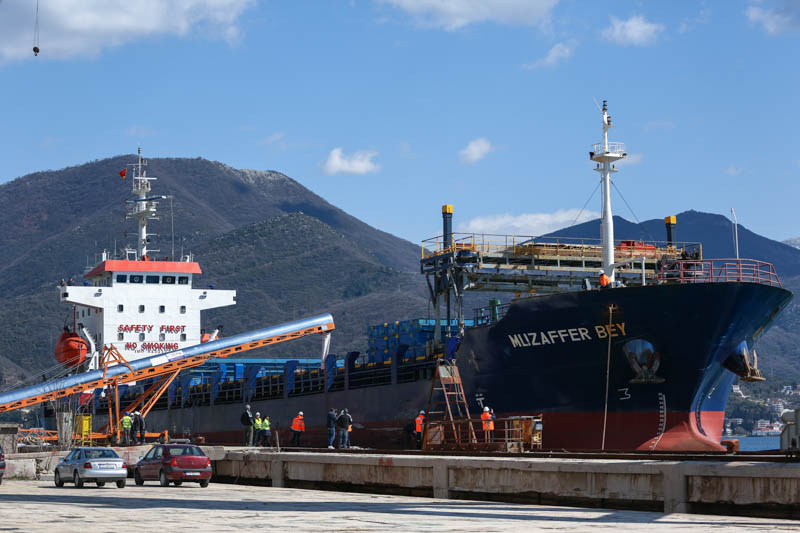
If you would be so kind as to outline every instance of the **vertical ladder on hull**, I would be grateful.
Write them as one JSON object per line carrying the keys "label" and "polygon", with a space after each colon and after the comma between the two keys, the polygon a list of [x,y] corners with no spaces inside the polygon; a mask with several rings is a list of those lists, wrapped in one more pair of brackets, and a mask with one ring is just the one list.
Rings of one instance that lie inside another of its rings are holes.
{"label": "vertical ladder on hull", "polygon": [[651,440],[650,451],[655,451],[666,430],[667,414],[666,397],[664,393],[658,392],[659,414],[659,425],[657,435]]}
{"label": "vertical ladder on hull", "polygon": [[423,439],[423,449],[430,449],[432,445],[440,445],[453,444],[457,446],[477,443],[477,437],[471,420],[460,374],[455,362],[440,360],[433,380],[429,400],[426,424]]}

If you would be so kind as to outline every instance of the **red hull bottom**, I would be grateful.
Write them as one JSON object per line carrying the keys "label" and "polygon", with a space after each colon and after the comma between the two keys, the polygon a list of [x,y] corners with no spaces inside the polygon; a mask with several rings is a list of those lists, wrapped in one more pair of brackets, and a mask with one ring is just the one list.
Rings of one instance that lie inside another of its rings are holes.
{"label": "red hull bottom", "polygon": [[673,451],[694,452],[725,451],[725,447],[720,444],[722,434],[724,411],[706,411],[701,413],[700,422],[705,434],[698,430],[696,412],[667,412],[666,422],[662,423],[659,412],[609,413],[605,425],[605,442],[603,442],[604,416],[603,412],[563,413],[545,413],[543,419],[544,428],[543,437],[543,445],[544,449],[639,451]]}
{"label": "red hull bottom", "polygon": [[[603,412],[568,412],[544,414],[543,448],[553,450],[581,450],[702,452],[725,451],[725,447],[720,444],[722,434],[724,411],[706,411],[701,414],[700,423],[706,434],[701,433],[697,426],[695,412],[668,412],[663,432],[659,412],[609,413],[606,423],[605,442],[603,446]],[[363,429],[354,429],[351,437],[352,445],[380,449],[397,449],[414,446],[403,438],[402,425],[399,421],[368,422]],[[300,442],[303,447],[327,448],[327,431],[320,427],[308,427]],[[203,435],[208,443],[242,445],[242,431],[230,431],[210,432]],[[291,437],[289,430],[281,429],[281,446],[288,445]],[[498,414],[498,419],[525,413]]]}

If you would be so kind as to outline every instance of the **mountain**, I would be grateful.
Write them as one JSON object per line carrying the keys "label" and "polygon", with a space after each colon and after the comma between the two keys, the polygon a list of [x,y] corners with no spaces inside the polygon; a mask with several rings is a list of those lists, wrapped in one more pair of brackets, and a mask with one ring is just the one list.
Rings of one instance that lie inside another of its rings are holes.
{"label": "mountain", "polygon": [[[272,171],[236,170],[221,163],[199,159],[151,159],[147,174],[159,178],[153,185],[154,194],[174,195],[174,201],[162,200],[159,207],[160,219],[147,228],[161,233],[152,244],[162,249],[153,256],[172,255],[171,223],[174,218],[175,255],[194,252],[204,272],[196,284],[238,289],[238,305],[204,314],[204,326],[223,324],[227,335],[313,314],[333,311],[337,327],[331,350],[365,349],[367,324],[393,318],[424,317],[427,310],[424,282],[418,274],[419,246],[371,227],[332,205],[282,173]],[[60,278],[80,279],[86,265],[95,263],[94,252],[135,245],[134,221],[125,221],[125,200],[130,197],[130,182],[121,180],[118,172],[137,157],[121,156],[56,171],[38,172],[0,186],[3,261],[0,265],[0,319],[7,329],[0,339],[0,382],[17,382],[21,376],[37,374],[53,366],[53,348],[62,326],[70,315],[68,308],[58,303],[54,288]],[[307,349],[302,340],[274,348],[279,353]]]}
{"label": "mountain", "polygon": [[[37,172],[0,186],[0,225],[4,230],[0,238],[5,260],[0,267],[0,292],[4,297],[28,294],[49,285],[63,277],[79,277],[87,263],[93,263],[93,256],[104,248],[111,249],[135,244],[134,223],[124,221],[125,201],[130,195],[130,183],[119,179],[118,171],[136,160],[135,156],[119,156],[57,171]],[[170,220],[173,211],[177,251],[192,249],[209,238],[267,218],[300,211],[316,218],[347,237],[388,267],[405,272],[418,271],[418,246],[371,227],[327,202],[284,174],[273,171],[238,170],[223,164],[203,159],[166,159],[149,160],[148,175],[159,178],[153,185],[154,194],[174,195],[173,210],[168,199],[160,204],[161,222],[152,225],[162,235],[156,242],[162,249],[156,255],[171,255]],[[126,240],[124,230],[132,232]]]}
{"label": "mountain", "polygon": [[800,249],[800,237],[797,237],[788,239],[782,241],[783,243],[796,248]]}

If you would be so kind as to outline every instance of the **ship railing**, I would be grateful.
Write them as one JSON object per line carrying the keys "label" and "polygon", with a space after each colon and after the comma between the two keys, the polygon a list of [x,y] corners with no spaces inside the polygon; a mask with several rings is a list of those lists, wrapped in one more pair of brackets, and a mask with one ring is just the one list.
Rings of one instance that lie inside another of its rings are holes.
{"label": "ship railing", "polygon": [[658,280],[668,283],[714,283],[737,282],[755,283],[779,287],[783,287],[774,267],[771,263],[750,259],[713,259],[711,260],[678,260],[662,264],[658,274]]}
{"label": "ship railing", "polygon": [[511,304],[502,304],[504,305],[492,306],[486,306],[473,309],[474,315],[474,326],[480,326],[495,323],[502,319],[506,314]]}
{"label": "ship railing", "polygon": [[[438,236],[422,241],[421,250],[421,259],[447,253],[484,255],[493,254],[510,256],[583,258],[588,259],[602,259],[602,239],[513,235],[465,233],[454,233],[451,244],[447,247],[443,236]],[[656,261],[664,256],[679,256],[684,253],[691,254],[696,252],[698,257],[702,258],[702,244],[695,242],[669,242],[665,241],[620,239],[615,241],[615,259],[625,259],[645,257]]]}
{"label": "ship railing", "polygon": [[592,144],[592,151],[594,154],[613,153],[625,153],[626,151],[625,144],[621,142],[607,142],[607,151],[603,142],[602,142]]}
{"label": "ship railing", "polygon": [[543,429],[541,414],[529,416],[516,416],[494,419],[491,424],[479,418],[460,418],[453,420],[437,420],[425,422],[424,449],[460,449],[493,450],[520,452],[541,449]]}

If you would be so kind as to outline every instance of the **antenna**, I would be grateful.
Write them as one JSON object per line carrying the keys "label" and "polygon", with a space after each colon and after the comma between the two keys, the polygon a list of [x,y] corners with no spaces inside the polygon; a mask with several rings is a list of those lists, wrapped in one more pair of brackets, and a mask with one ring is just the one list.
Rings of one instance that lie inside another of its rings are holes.
{"label": "antenna", "polygon": [[174,255],[175,249],[175,244],[174,221],[173,199],[173,195],[169,195],[170,202],[171,224],[171,229],[172,237],[171,235],[172,245],[171,260],[174,261],[175,259]]}
{"label": "antenna", "polygon": [[738,261],[739,257],[739,253],[738,232],[738,223],[736,215],[733,207],[731,207],[731,212],[733,220],[733,236],[735,255],[735,257]]}

